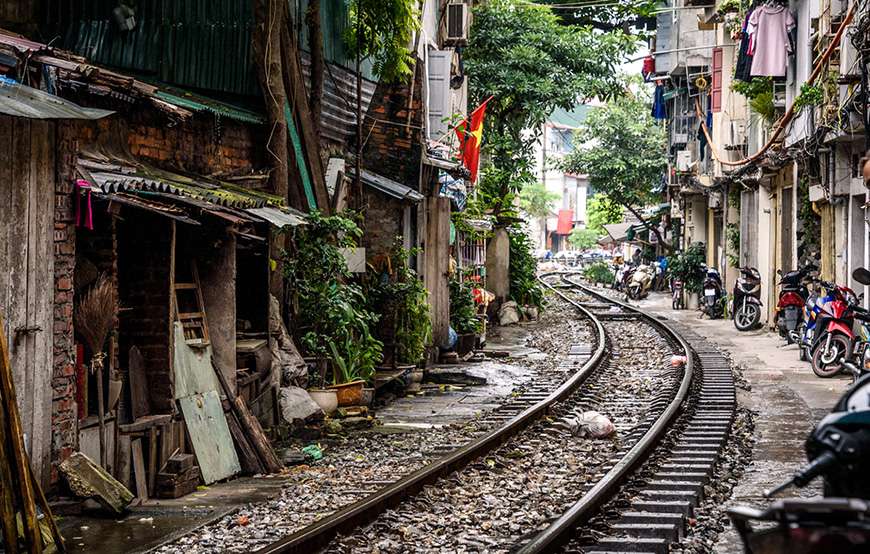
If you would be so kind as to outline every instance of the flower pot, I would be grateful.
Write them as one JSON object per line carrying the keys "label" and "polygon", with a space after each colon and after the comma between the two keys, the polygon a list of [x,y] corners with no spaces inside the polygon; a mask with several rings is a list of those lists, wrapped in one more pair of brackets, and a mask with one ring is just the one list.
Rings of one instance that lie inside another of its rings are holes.
{"label": "flower pot", "polygon": [[375,392],[375,388],[364,387],[362,390],[362,405],[367,406],[371,406],[374,399]]}
{"label": "flower pot", "polygon": [[685,292],[686,298],[686,305],[687,309],[692,310],[697,310],[699,306],[699,298],[698,293],[690,292]]}
{"label": "flower pot", "polygon": [[336,392],[337,398],[338,406],[342,407],[349,406],[356,406],[361,404],[363,388],[365,384],[363,380],[353,381],[353,382],[335,385],[328,387]]}
{"label": "flower pot", "polygon": [[338,405],[337,392],[332,389],[309,389],[308,391],[309,395],[325,414],[332,414],[337,409]]}

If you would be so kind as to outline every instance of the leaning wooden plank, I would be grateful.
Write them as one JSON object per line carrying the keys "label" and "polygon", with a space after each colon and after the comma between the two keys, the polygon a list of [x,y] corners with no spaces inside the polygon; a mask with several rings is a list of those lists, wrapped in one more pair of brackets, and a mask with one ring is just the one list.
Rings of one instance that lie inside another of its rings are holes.
{"label": "leaning wooden plank", "polygon": [[45,516],[50,533],[56,552],[61,553],[65,552],[64,540],[60,532],[50,507],[41,487],[38,483],[31,464],[29,465],[32,480],[35,484],[35,491],[38,503]]}
{"label": "leaning wooden plank", "polygon": [[144,500],[148,498],[148,493],[147,482],[145,472],[145,467],[141,439],[138,438],[131,441],[131,452],[137,496],[140,500]]}
{"label": "leaning wooden plank", "polygon": [[227,422],[237,450],[243,472],[247,474],[259,474],[265,472],[259,458],[241,428],[235,413],[231,410],[227,415]]}
{"label": "leaning wooden plank", "polygon": [[145,364],[142,354],[136,346],[130,348],[128,357],[131,405],[132,415],[134,420],[146,415],[150,414],[149,398]]}
{"label": "leaning wooden plank", "polygon": [[178,400],[198,463],[200,467],[204,483],[207,484],[233,476],[241,471],[238,458],[222,407],[220,399],[216,391],[209,391],[203,394],[196,394]]}
{"label": "leaning wooden plank", "polygon": [[38,554],[42,552],[42,540],[36,514],[34,491],[25,451],[23,434],[15,391],[3,319],[0,315],[0,409],[5,409],[6,425],[10,436],[5,437],[8,442],[3,445],[12,451],[7,462],[14,468],[12,472],[13,482],[19,486],[22,508],[24,539],[32,550]]}
{"label": "leaning wooden plank", "polygon": [[76,452],[66,460],[60,464],[59,469],[66,479],[73,494],[81,498],[92,498],[98,501],[103,506],[117,514],[121,514],[134,498],[132,493],[104,469],[80,452]]}
{"label": "leaning wooden plank", "polygon": [[256,452],[265,471],[269,473],[281,472],[282,466],[272,448],[270,443],[258,421],[250,412],[243,398],[232,395],[225,377],[221,371],[214,371],[227,398],[231,400],[231,406],[247,439]]}

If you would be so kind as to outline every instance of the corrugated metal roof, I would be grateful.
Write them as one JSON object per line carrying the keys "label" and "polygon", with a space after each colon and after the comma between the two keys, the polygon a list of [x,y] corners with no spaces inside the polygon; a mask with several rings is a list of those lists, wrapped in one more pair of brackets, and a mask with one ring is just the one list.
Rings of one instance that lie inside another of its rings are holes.
{"label": "corrugated metal roof", "polygon": [[6,78],[0,77],[0,113],[17,117],[36,119],[87,119],[91,120],[100,119],[115,112],[108,110],[85,108],[54,95],[16,82]]}
{"label": "corrugated metal roof", "polygon": [[282,228],[286,226],[294,227],[306,224],[305,215],[291,208],[279,209],[272,207],[264,207],[262,208],[254,208],[245,210],[245,211],[271,223],[277,227]]}
{"label": "corrugated metal roof", "polygon": [[256,112],[222,102],[179,89],[173,88],[166,90],[160,90],[155,93],[156,97],[171,104],[185,108],[195,112],[207,112],[241,122],[257,124],[263,124],[266,120],[264,116]]}
{"label": "corrugated metal roof", "polygon": [[361,175],[361,181],[365,184],[390,196],[402,200],[409,201],[415,203],[422,201],[424,197],[421,193],[388,178],[366,170],[362,170]]}

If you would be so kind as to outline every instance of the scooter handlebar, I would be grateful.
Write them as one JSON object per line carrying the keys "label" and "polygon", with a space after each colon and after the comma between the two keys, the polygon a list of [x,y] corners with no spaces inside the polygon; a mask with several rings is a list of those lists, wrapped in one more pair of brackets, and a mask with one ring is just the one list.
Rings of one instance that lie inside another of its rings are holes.
{"label": "scooter handlebar", "polygon": [[792,478],[772,489],[765,490],[763,494],[767,498],[771,497],[780,492],[793,485],[799,488],[804,487],[817,477],[825,472],[838,462],[836,455],[829,451],[826,451],[817,457],[809,464],[796,472]]}

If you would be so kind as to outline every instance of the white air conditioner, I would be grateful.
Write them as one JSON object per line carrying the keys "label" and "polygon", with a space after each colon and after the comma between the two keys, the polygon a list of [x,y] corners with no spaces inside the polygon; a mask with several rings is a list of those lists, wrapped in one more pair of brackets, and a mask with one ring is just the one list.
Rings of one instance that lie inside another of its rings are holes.
{"label": "white air conditioner", "polygon": [[446,23],[447,25],[444,45],[452,46],[463,45],[467,42],[468,12],[468,8],[466,3],[453,1],[446,5]]}
{"label": "white air conditioner", "polygon": [[729,147],[733,149],[741,147],[747,144],[746,127],[744,120],[735,120],[731,122],[731,129]]}
{"label": "white air conditioner", "polygon": [[691,151],[687,150],[678,150],[676,156],[676,170],[682,172],[689,171],[692,164],[692,155]]}

